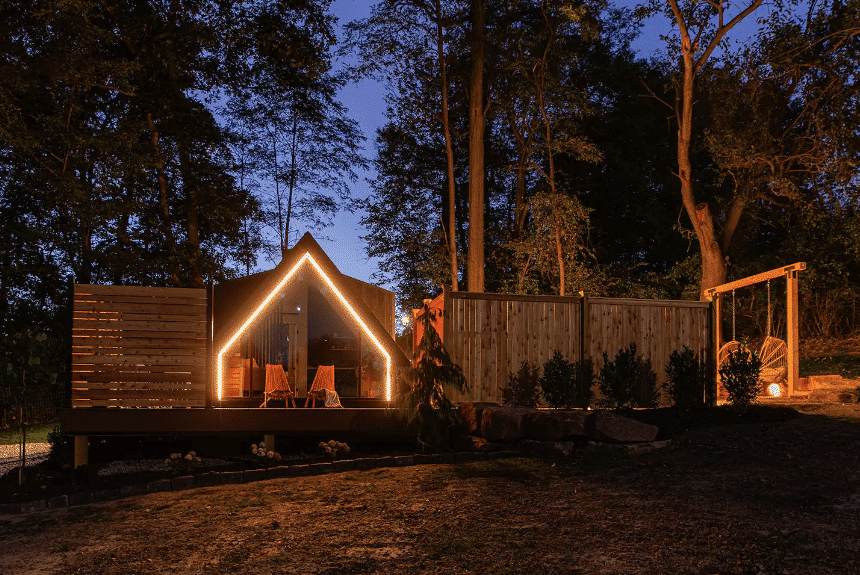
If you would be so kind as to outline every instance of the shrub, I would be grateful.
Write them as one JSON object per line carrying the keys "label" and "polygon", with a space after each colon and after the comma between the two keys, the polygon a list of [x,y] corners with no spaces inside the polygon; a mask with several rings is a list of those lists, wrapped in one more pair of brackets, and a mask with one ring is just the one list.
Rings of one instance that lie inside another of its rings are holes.
{"label": "shrub", "polygon": [[760,358],[754,353],[747,349],[745,345],[740,345],[736,351],[730,352],[728,358],[719,371],[722,384],[728,395],[729,402],[743,413],[747,406],[757,398],[759,391],[759,382],[762,364]]}
{"label": "shrub", "polygon": [[619,350],[614,360],[610,361],[606,352],[603,353],[604,365],[601,369],[599,381],[599,388],[607,406],[613,408],[656,407],[657,403],[657,397],[656,374],[652,368],[651,360],[637,355],[635,343],[631,343],[627,348]]}
{"label": "shrub", "polygon": [[508,387],[502,390],[503,403],[506,405],[516,405],[528,407],[535,407],[540,397],[540,392],[538,388],[539,382],[539,367],[531,365],[528,361],[523,361],[519,369],[516,374],[509,374]]}
{"label": "shrub", "polygon": [[675,405],[683,410],[687,410],[703,406],[705,402],[705,394],[708,384],[711,379],[711,372],[709,363],[702,353],[696,353],[685,345],[681,351],[674,351],[671,355],[665,369],[668,381],[667,390]]}
{"label": "shrub", "polygon": [[50,465],[57,468],[61,468],[65,464],[70,463],[73,451],[73,441],[71,437],[62,432],[60,426],[55,426],[53,430],[47,434],[47,438],[50,445],[50,450],[47,459]]}
{"label": "shrub", "polygon": [[410,370],[408,387],[400,400],[406,411],[409,422],[418,421],[418,429],[417,440],[423,449],[436,450],[444,449],[448,446],[452,429],[459,421],[459,413],[453,406],[445,391],[451,389],[463,393],[467,388],[467,382],[461,367],[454,363],[434,327],[435,312],[425,304],[423,310],[416,320],[423,327],[423,335],[413,354],[413,362]]}
{"label": "shrub", "polygon": [[543,369],[544,375],[539,379],[543,395],[548,405],[555,408],[587,408],[591,402],[592,394],[591,388],[595,379],[593,363],[589,360],[570,362],[565,359],[560,350],[555,350],[551,359],[546,362]]}

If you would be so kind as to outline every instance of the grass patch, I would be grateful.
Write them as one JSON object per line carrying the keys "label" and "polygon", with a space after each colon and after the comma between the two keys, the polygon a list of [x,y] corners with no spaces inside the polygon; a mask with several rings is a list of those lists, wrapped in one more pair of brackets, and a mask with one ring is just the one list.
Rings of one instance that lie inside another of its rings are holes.
{"label": "grass patch", "polygon": [[533,483],[544,478],[546,471],[546,464],[539,460],[528,458],[513,458],[515,459],[494,460],[453,466],[449,468],[435,469],[428,478],[432,481],[482,479],[492,478],[505,479],[524,484]]}
{"label": "grass patch", "polygon": [[853,379],[860,378],[860,356],[840,355],[835,355],[801,359],[800,362],[800,373],[801,377],[807,377],[811,375],[840,375],[845,378]]}
{"label": "grass patch", "polygon": [[[39,424],[26,427],[26,439],[27,443],[48,443],[48,434],[51,433],[58,424],[56,421],[52,423]],[[0,445],[15,445],[20,443],[20,426],[15,426],[0,431]]]}
{"label": "grass patch", "polygon": [[732,405],[723,405],[692,410],[688,412],[683,412],[674,407],[619,411],[620,414],[658,427],[658,440],[672,438],[694,429],[727,425],[778,422],[789,420],[799,416],[798,412],[791,407],[754,404],[749,405],[746,412],[741,414]]}
{"label": "grass patch", "polygon": [[478,539],[474,534],[463,529],[450,526],[446,526],[436,532],[430,534],[419,543],[418,547],[425,553],[432,558],[455,557],[465,554],[478,545]]}

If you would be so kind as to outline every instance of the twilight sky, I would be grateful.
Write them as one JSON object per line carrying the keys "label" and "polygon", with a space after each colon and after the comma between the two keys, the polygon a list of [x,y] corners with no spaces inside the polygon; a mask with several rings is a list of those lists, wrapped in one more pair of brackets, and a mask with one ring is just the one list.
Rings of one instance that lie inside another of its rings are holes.
{"label": "twilight sky", "polygon": [[[377,262],[366,256],[365,243],[361,238],[366,232],[360,224],[361,214],[341,212],[335,217],[334,226],[324,232],[332,241],[317,238],[321,246],[342,273],[364,281],[371,281],[371,275],[377,271]],[[384,122],[384,88],[376,82],[365,80],[357,84],[348,85],[341,91],[341,100],[348,108],[351,116],[357,120],[367,139],[365,146],[365,156],[371,159],[375,156],[375,132]],[[660,18],[654,18],[646,24],[645,31],[633,45],[641,57],[648,57],[663,47],[658,36],[669,31],[669,25]],[[334,0],[331,9],[341,25],[351,20],[369,16],[371,7],[375,2],[371,0]],[[373,176],[372,172],[359,172],[360,180],[352,189],[354,196],[364,198],[370,194],[370,187],[366,179]],[[736,41],[750,36],[754,29],[754,19],[750,19],[745,25],[731,32],[729,37]],[[615,0],[619,4],[633,6],[639,4],[640,0]],[[260,269],[273,268],[273,263],[260,261]],[[301,237],[306,230],[300,227],[297,231]],[[767,10],[766,6],[759,9],[759,15]]]}

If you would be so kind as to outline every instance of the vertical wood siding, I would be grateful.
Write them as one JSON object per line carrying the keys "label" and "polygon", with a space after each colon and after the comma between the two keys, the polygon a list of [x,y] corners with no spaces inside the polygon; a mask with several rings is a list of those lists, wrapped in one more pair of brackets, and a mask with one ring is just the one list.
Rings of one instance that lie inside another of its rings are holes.
{"label": "vertical wood siding", "polygon": [[205,289],[157,288],[130,286],[99,286],[75,284],[74,291],[72,334],[72,407],[201,407],[205,406],[207,368],[207,294]]}
{"label": "vertical wood siding", "polygon": [[[444,335],[444,342],[454,362],[462,366],[470,387],[465,394],[454,396],[454,401],[501,401],[501,390],[507,386],[509,375],[516,372],[523,361],[542,367],[555,350],[560,350],[567,360],[579,360],[581,352],[582,298],[576,297],[523,296],[450,292],[446,311],[451,332]],[[587,298],[586,320],[589,337],[585,347],[585,354],[594,360],[597,373],[602,365],[604,351],[612,359],[619,350],[635,342],[639,354],[651,358],[660,385],[665,382],[665,366],[671,353],[685,345],[695,350],[711,351],[710,305],[704,302]]]}

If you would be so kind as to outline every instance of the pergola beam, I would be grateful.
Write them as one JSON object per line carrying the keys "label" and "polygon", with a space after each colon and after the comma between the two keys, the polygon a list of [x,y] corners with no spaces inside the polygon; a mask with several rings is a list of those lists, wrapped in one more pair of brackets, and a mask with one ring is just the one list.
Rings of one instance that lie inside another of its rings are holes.
{"label": "pergola beam", "polygon": [[793,264],[764,272],[738,280],[711,288],[707,290],[707,298],[712,301],[715,295],[728,292],[737,289],[745,287],[771,279],[783,277],[794,271],[802,271],[806,269],[806,262],[798,262]]}

